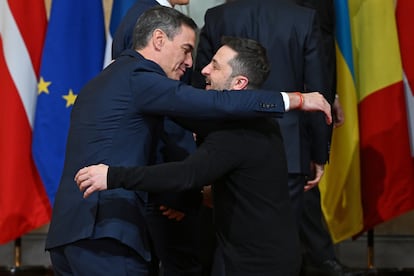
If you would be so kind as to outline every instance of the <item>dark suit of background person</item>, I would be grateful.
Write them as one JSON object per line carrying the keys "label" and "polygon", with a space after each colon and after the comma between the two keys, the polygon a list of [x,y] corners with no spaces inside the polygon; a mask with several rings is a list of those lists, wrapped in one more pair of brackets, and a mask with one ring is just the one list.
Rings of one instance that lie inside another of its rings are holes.
{"label": "dark suit of background person", "polygon": [[122,52],[126,49],[133,49],[133,32],[135,24],[139,16],[145,11],[159,4],[156,0],[136,0],[136,1],[127,12],[118,26],[114,35],[112,45],[112,58],[114,59],[120,56]]}
{"label": "dark suit of background person", "polygon": [[[304,193],[304,210],[300,227],[299,228],[301,240],[304,251],[304,260],[303,275],[310,275],[319,274],[336,276],[345,275],[352,275],[349,269],[345,267],[337,260],[332,240],[324,222],[324,218],[321,207],[319,187],[316,187]],[[335,27],[334,0],[296,0],[298,4],[315,9],[320,20],[320,24],[324,49],[325,67],[328,68],[325,77],[329,81],[330,91],[333,91],[332,96],[336,94],[336,72]],[[329,102],[334,102],[334,98],[329,98]],[[335,104],[332,108],[335,109]]]}
{"label": "dark suit of background person", "polygon": [[[262,88],[284,91],[321,91],[326,98],[330,98],[328,86],[325,78],[320,37],[320,31],[315,11],[297,5],[291,1],[279,0],[236,0],[207,10],[205,17],[205,24],[200,33],[195,68],[198,73],[209,61],[213,54],[220,45],[220,40],[223,35],[236,36],[250,38],[259,42],[267,49],[271,68],[270,75]],[[303,206],[303,194],[306,177],[311,174],[310,167],[311,161],[321,164],[325,164],[328,158],[329,138],[329,129],[320,114],[308,114],[298,111],[294,111],[286,114],[279,122],[284,140],[288,164],[289,176],[289,190],[298,224],[301,218]],[[203,87],[203,80],[195,77],[193,84],[198,87]]]}
{"label": "dark suit of background person", "polygon": [[[126,269],[125,260],[144,265],[150,260],[149,242],[144,215],[147,194],[142,192],[133,192],[120,189],[96,194],[85,200],[73,180],[75,173],[83,166],[100,162],[112,165],[127,166],[148,165],[152,159],[162,121],[162,115],[200,118],[234,116],[261,116],[280,115],[285,111],[281,93],[263,92],[220,92],[197,90],[178,81],[168,79],[162,68],[154,62],[146,59],[135,50],[127,50],[85,86],[79,94],[72,111],[63,173],[57,193],[46,243],[46,249],[50,251],[52,262],[60,263],[62,254],[73,257],[72,261],[77,261],[80,269],[79,273],[86,275],[122,275],[122,269]],[[94,250],[99,251],[103,262],[91,261],[85,255]],[[114,255],[118,256],[123,260],[115,260]],[[138,271],[136,275],[147,275]]]}
{"label": "dark suit of background person", "polygon": [[[287,276],[298,275],[301,262],[300,246],[288,193],[287,180],[287,166],[280,129],[272,119],[256,119],[248,121],[223,123],[209,126],[201,121],[194,130],[203,141],[197,150],[182,162],[174,162],[153,166],[128,169],[110,166],[108,176],[108,187],[125,187],[155,192],[160,192],[170,189],[181,190],[213,183],[214,219],[217,238],[217,254],[212,276],[271,276],[280,275]],[[201,129],[201,134],[197,127]]]}
{"label": "dark suit of background person", "polygon": [[[199,245],[199,235],[198,233],[199,219],[198,215],[201,202],[201,195],[199,190],[185,191],[178,193],[150,194],[148,199],[147,218],[154,248],[157,257],[161,262],[161,275],[171,276],[172,275],[200,275],[202,269],[201,264],[198,259]],[[164,130],[161,135],[161,139],[158,145],[155,163],[158,163],[182,160],[190,153],[194,151],[196,147],[192,133],[184,129],[171,120],[167,118],[164,121]],[[126,49],[131,49],[133,46],[133,32],[135,24],[139,16],[145,11],[152,7],[160,5],[156,0],[138,0],[127,12],[120,23],[115,33],[112,45],[112,59],[116,58]],[[179,222],[169,219],[161,214],[159,209],[160,204],[185,213],[184,219]],[[153,263],[158,263],[155,259]],[[186,74],[187,78],[190,74]]]}

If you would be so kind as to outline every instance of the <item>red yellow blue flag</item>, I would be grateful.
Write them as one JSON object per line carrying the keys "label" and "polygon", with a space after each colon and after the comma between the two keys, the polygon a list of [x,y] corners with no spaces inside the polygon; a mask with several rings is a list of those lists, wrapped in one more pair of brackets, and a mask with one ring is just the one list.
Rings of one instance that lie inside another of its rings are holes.
{"label": "red yellow blue flag", "polygon": [[[358,117],[350,117],[349,111],[345,113],[346,123],[359,128],[359,150],[360,160],[353,160],[353,167],[360,162],[360,193],[356,188],[357,179],[347,179],[345,184],[334,191],[332,183],[327,183],[323,196],[323,209],[326,215],[329,227],[336,242],[348,237],[353,231],[345,233],[342,222],[361,215],[356,206],[360,195],[362,207],[363,225],[360,232],[371,229],[377,225],[404,213],[414,208],[414,160],[410,151],[410,142],[406,95],[404,90],[403,75],[402,52],[404,57],[404,47],[400,48],[399,41],[407,43],[401,35],[405,31],[400,27],[400,40],[398,35],[394,5],[394,0],[383,0],[379,3],[375,0],[367,0],[363,1],[355,0],[342,1],[336,0],[336,13],[339,19],[344,13],[348,18],[348,26],[341,25],[340,21],[337,26],[338,56],[338,68],[341,64],[342,56],[349,57],[344,59],[353,61],[353,69],[347,69],[353,73],[354,93],[350,93],[350,89],[341,90],[340,83],[350,78],[341,74],[338,69],[338,92],[342,101],[348,101],[348,97],[356,97]],[[333,174],[340,178],[342,169],[347,169],[347,163],[342,161],[337,164],[331,164]],[[345,41],[351,45],[351,55],[347,54],[341,44]],[[350,36],[341,42],[342,29],[349,29]],[[413,72],[410,66],[411,62],[403,62],[407,69],[406,72]],[[332,150],[332,157],[336,158],[336,146]],[[334,135],[339,136],[340,128],[335,130]],[[331,198],[340,198],[336,202]],[[354,231],[359,228],[355,226]]]}

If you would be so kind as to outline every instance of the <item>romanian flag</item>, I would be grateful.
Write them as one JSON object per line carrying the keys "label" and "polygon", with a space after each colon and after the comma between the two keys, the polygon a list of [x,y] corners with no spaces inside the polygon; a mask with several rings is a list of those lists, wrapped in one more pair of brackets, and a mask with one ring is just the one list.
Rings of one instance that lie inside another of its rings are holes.
{"label": "romanian flag", "polygon": [[69,127],[70,113],[76,97],[83,85],[102,70],[105,46],[105,32],[103,8],[101,0],[66,0],[66,1],[52,1],[51,11],[44,49],[43,50],[42,61],[37,93],[38,97],[34,125],[33,144],[32,148],[35,162],[46,189],[50,202],[53,203],[62,172],[65,154],[66,142]]}
{"label": "romanian flag", "polygon": [[337,72],[337,93],[339,96],[341,104],[345,114],[345,123],[340,127],[334,129],[332,138],[330,162],[326,167],[325,173],[319,186],[321,193],[321,206],[324,213],[327,224],[334,242],[338,242],[348,238],[361,231],[363,227],[363,221],[360,190],[360,164],[359,141],[358,113],[357,108],[359,99],[357,94],[355,70],[353,58],[353,47],[351,31],[350,16],[347,2],[342,0],[334,1],[336,14],[336,40]]}
{"label": "romanian flag", "polygon": [[[366,231],[385,221],[389,220],[410,210],[414,209],[414,160],[410,153],[410,145],[406,96],[404,91],[403,74],[399,41],[393,0],[367,0],[363,1],[355,0],[348,0],[348,11],[354,69],[354,77],[358,107],[358,121],[350,121],[349,114],[345,114],[347,123],[359,124],[360,136],[360,147],[361,197],[363,216],[363,227],[361,231]],[[337,15],[343,14],[345,7],[345,2],[337,0]],[[324,211],[333,210],[336,206],[324,205]],[[341,231],[330,224],[330,229],[335,237],[335,231]],[[323,197],[328,198],[332,195],[326,193]],[[354,183],[346,182],[347,187]],[[400,27],[400,34],[405,31]]]}
{"label": "romanian flag", "polygon": [[44,1],[30,0],[1,0],[0,5],[0,91],[3,103],[0,109],[0,150],[1,154],[0,169],[0,243],[5,243],[17,238],[26,233],[45,224],[49,221],[51,211],[50,204],[32,158],[31,147],[33,120],[36,101],[36,88],[39,71],[41,55],[47,24],[46,12]]}

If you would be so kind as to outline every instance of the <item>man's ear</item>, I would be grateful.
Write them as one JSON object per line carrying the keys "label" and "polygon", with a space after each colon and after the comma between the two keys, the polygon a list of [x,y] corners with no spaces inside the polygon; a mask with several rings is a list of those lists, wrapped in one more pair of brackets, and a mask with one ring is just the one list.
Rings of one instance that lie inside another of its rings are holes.
{"label": "man's ear", "polygon": [[155,50],[160,51],[163,46],[165,42],[166,34],[160,29],[155,29],[152,36],[152,40],[153,46]]}
{"label": "man's ear", "polygon": [[240,75],[238,76],[236,76],[233,80],[233,84],[232,89],[235,90],[242,90],[247,88],[249,81],[247,77]]}

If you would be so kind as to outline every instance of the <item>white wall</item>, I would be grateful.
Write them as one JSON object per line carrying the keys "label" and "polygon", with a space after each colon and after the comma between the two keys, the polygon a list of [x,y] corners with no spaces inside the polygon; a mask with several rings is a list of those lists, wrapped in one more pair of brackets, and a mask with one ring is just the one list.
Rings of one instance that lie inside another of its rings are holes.
{"label": "white wall", "polygon": [[189,5],[185,6],[176,6],[177,9],[190,16],[197,24],[200,29],[204,24],[204,14],[207,9],[214,6],[219,5],[225,2],[224,0],[190,0],[190,1]]}

